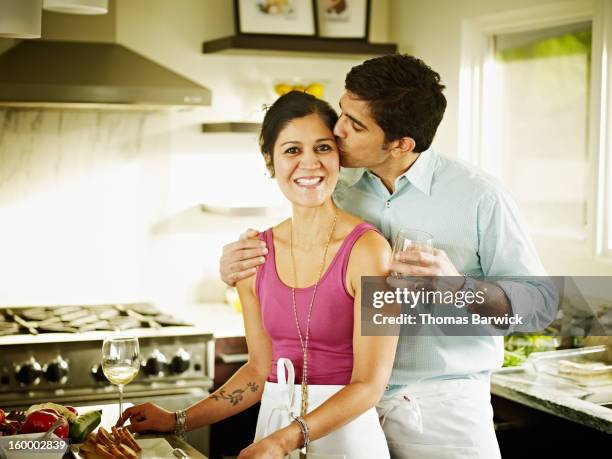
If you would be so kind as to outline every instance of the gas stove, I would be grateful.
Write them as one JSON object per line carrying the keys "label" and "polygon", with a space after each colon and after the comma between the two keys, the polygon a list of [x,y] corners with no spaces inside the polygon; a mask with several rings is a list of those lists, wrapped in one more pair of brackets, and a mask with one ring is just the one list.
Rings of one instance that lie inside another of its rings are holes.
{"label": "gas stove", "polygon": [[105,337],[114,334],[124,334],[139,337],[142,370],[137,378],[126,387],[126,393],[136,398],[184,393],[194,388],[207,391],[212,385],[214,362],[214,342],[211,334],[168,314],[147,303],[105,305],[0,308],[0,360],[0,407],[13,407],[46,401],[72,403],[99,401],[116,397],[116,390],[105,378],[100,363],[102,342]]}
{"label": "gas stove", "polygon": [[36,335],[43,333],[80,333],[92,331],[121,331],[145,328],[157,329],[169,326],[186,326],[191,325],[181,320],[162,312],[150,303],[134,303],[130,304],[96,305],[92,306],[72,306],[9,308],[0,309],[0,336],[25,334]]}
{"label": "gas stove", "polygon": [[[117,334],[136,336],[139,340],[141,368],[137,378],[125,387],[125,400],[133,404],[153,402],[171,411],[185,408],[206,397],[213,385],[214,371],[214,340],[213,335],[160,310],[148,303],[72,306],[0,307],[0,400],[0,407],[5,409],[23,409],[35,403],[52,402],[77,406],[115,404],[118,399],[117,388],[109,383],[100,365],[102,342],[107,336]],[[209,431],[205,428],[187,434],[187,441],[207,456]]]}

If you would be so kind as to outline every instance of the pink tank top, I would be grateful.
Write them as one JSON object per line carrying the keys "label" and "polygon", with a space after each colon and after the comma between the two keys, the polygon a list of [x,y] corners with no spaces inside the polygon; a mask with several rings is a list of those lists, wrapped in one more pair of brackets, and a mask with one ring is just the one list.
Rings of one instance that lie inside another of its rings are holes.
{"label": "pink tank top", "polygon": [[[345,385],[349,383],[352,375],[353,361],[354,298],[347,292],[345,282],[349,256],[354,245],[361,235],[370,230],[379,231],[369,223],[362,223],[355,227],[343,242],[328,268],[321,277],[312,309],[308,353],[308,383],[320,385]],[[302,376],[303,354],[295,322],[290,288],[281,281],[277,273],[272,228],[259,235],[265,241],[269,252],[264,264],[259,267],[256,277],[256,293],[260,302],[264,327],[272,342],[273,362],[268,381],[277,383],[276,368],[278,358],[289,358],[295,367],[295,383],[300,384]],[[312,298],[314,285],[307,288],[295,288],[295,294],[299,324],[304,335],[306,330],[308,307]]]}

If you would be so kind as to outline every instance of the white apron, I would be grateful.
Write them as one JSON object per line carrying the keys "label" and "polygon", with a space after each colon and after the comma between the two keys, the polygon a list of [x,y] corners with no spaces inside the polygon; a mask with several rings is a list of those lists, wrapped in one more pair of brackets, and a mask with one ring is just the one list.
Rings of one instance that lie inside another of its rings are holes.
{"label": "white apron", "polygon": [[[373,407],[349,423],[321,438],[311,442],[308,448],[308,458],[318,457],[332,459],[385,459],[390,457],[385,437],[379,421],[376,409]],[[255,442],[288,425],[293,421],[292,414],[299,414],[301,403],[301,386],[294,384],[295,377],[294,368],[291,361],[285,358],[279,358],[277,364],[277,383],[266,382],[264,387],[255,435]],[[310,410],[314,410],[345,386],[339,385],[308,385],[308,402]]]}
{"label": "white apron", "polygon": [[403,387],[400,391],[390,396],[384,396],[377,406],[382,426],[388,442],[392,459],[501,459],[493,425],[493,412],[490,400],[490,384],[480,380],[456,379],[439,381],[423,382]]}

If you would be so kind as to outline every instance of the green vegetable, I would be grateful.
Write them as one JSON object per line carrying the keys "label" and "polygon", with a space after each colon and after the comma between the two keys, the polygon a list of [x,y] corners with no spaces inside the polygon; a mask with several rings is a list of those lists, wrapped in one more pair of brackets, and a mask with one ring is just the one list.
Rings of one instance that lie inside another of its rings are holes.
{"label": "green vegetable", "polygon": [[516,350],[515,352],[506,350],[504,354],[504,361],[503,366],[505,367],[514,366],[518,366],[522,364],[526,360],[526,356],[523,348]]}
{"label": "green vegetable", "polygon": [[[530,335],[524,334],[522,335],[514,335],[505,337],[505,345],[504,362],[503,366],[517,366],[522,365],[528,356],[533,352],[540,352],[554,350],[559,346],[560,340],[556,336],[544,335]],[[552,329],[548,329],[544,331],[559,334],[556,330]]]}
{"label": "green vegetable", "polygon": [[82,443],[91,432],[100,424],[103,411],[99,410],[88,412],[77,417],[76,421],[70,425],[69,436],[73,443]]}

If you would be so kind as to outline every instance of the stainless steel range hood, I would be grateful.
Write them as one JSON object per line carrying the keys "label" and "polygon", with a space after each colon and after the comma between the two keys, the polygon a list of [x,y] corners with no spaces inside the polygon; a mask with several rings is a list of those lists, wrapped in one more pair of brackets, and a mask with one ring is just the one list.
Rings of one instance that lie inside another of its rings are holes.
{"label": "stainless steel range hood", "polygon": [[15,106],[60,106],[116,108],[147,108],[155,109],[179,106],[196,106],[211,105],[211,94],[208,89],[183,77],[119,44],[57,41],[24,41],[0,55],[0,104]]}

